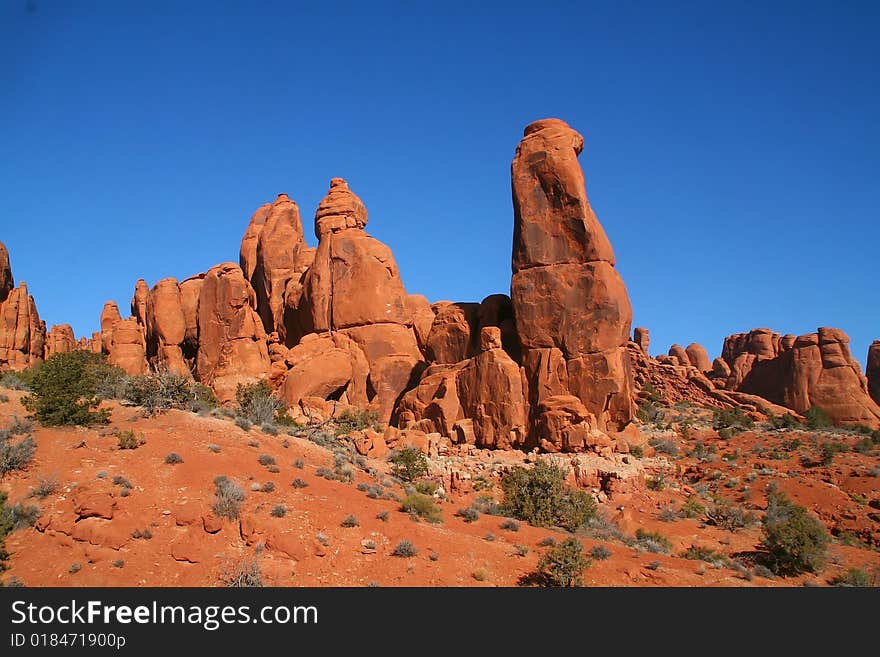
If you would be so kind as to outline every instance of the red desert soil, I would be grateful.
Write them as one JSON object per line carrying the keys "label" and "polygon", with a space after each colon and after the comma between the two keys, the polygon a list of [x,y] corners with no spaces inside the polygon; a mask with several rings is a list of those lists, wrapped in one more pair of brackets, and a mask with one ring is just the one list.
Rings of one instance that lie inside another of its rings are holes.
{"label": "red desert soil", "polygon": [[[14,531],[7,539],[10,575],[29,586],[223,586],[223,573],[255,557],[267,584],[283,586],[516,586],[519,578],[532,571],[547,548],[539,545],[545,537],[566,538],[564,533],[519,523],[518,532],[500,528],[504,518],[483,514],[472,524],[453,514],[480,496],[500,490],[453,492],[442,502],[442,524],[413,521],[393,500],[371,500],[356,484],[377,484],[377,478],[356,467],[352,484],[317,477],[317,467],[332,467],[332,452],[301,437],[242,430],[230,420],[174,410],[146,419],[140,409],[111,403],[111,424],[93,429],[32,427],[38,450],[26,470],[8,474],[0,483],[12,503],[38,504],[42,514],[34,527]],[[724,442],[710,427],[687,435],[650,430],[677,446],[677,458],[661,455],[642,459],[650,478],[666,482],[661,491],[638,485],[635,492],[614,494],[599,507],[629,537],[639,528],[662,533],[673,544],[670,555],[641,551],[614,539],[580,538],[587,552],[601,544],[612,552],[606,560],[595,559],[583,578],[586,586],[786,586],[825,584],[851,567],[879,571],[879,532],[877,458],[853,452],[837,454],[831,467],[804,465],[801,458],[816,453],[813,434],[801,432],[742,433]],[[729,531],[697,519],[660,520],[664,508],[678,509],[691,494],[713,492],[760,516],[766,503],[764,491],[774,481],[793,499],[816,513],[830,530],[858,548],[834,540],[827,567],[820,574],[771,579],[676,556],[693,544],[747,560],[761,540],[756,526]],[[238,482],[246,493],[240,521],[218,520],[211,511],[215,478],[222,474]],[[0,428],[27,414],[19,403],[23,393],[3,390],[9,401],[0,404]],[[145,443],[135,450],[120,450],[114,431],[129,429],[143,435]],[[46,498],[28,497],[40,478],[55,475],[60,488]],[[522,454],[482,452],[486,464],[522,461]],[[704,462],[688,455],[699,441],[714,447],[715,456]],[[391,555],[400,540],[410,540],[419,552],[410,559]],[[261,454],[275,458],[277,474],[257,461]],[[779,446],[797,436],[803,445],[788,453]],[[340,525],[349,514],[357,517],[360,526],[347,528]],[[113,478],[122,477],[133,486],[127,496]],[[367,465],[387,473],[387,462],[370,460]],[[277,504],[287,508],[284,518],[269,515]],[[165,458],[174,451],[184,462],[166,465]],[[251,490],[268,482],[275,484],[271,493]],[[307,481],[307,488],[292,487],[295,477]],[[854,444],[858,437],[844,435],[837,440]],[[517,545],[529,548],[525,557],[518,554]],[[149,529],[150,539],[132,537]]]}

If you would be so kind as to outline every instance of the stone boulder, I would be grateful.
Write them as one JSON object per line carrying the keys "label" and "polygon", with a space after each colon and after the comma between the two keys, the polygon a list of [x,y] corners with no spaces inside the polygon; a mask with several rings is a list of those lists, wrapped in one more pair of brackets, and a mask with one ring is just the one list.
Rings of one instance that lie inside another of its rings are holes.
{"label": "stone boulder", "polygon": [[705,373],[712,370],[712,362],[709,357],[708,353],[704,347],[698,343],[692,343],[686,347],[686,353],[689,359],[690,364],[698,369],[700,372]]}

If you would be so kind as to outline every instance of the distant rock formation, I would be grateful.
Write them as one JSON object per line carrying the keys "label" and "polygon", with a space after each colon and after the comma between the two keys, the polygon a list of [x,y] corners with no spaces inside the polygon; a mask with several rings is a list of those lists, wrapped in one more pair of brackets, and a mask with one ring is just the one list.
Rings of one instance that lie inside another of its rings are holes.
{"label": "distant rock formation", "polygon": [[8,252],[4,244],[0,243],[0,370],[22,370],[43,360],[46,336],[46,324],[40,319],[34,299],[29,293],[26,283],[22,282],[16,288],[13,276]]}
{"label": "distant rock formation", "polygon": [[45,349],[45,358],[60,353],[68,353],[80,348],[80,343],[76,340],[73,329],[67,324],[53,325],[46,336]]}
{"label": "distant rock formation", "polygon": [[814,407],[822,408],[837,424],[864,424],[873,428],[880,428],[880,406],[868,395],[868,382],[849,350],[849,337],[839,329],[823,327],[814,333],[799,336],[781,335],[764,328],[730,336],[725,340],[722,356],[730,371],[725,384],[727,389],[759,396],[801,414]]}

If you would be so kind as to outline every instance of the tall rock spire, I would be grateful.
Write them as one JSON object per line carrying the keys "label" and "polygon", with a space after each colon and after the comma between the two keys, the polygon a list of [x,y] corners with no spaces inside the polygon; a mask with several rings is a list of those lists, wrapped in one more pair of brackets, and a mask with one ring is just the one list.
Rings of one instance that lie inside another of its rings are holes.
{"label": "tall rock spire", "polygon": [[[614,251],[588,200],[578,156],[583,148],[583,137],[560,119],[543,119],[526,127],[511,167],[514,219],[511,295],[517,329],[522,344],[532,410],[559,404],[539,405],[547,396],[574,395],[597,420],[599,429],[619,429],[633,417],[630,364],[626,350],[633,315],[625,286],[615,267]],[[544,448],[563,448],[551,438]]]}

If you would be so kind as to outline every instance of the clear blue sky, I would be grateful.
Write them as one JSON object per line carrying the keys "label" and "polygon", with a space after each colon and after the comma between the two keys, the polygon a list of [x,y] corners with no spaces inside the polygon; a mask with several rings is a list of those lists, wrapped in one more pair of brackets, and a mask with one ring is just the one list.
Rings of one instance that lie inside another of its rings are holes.
{"label": "clear blue sky", "polygon": [[0,11],[0,238],[9,247],[17,280],[26,279],[48,324],[70,322],[79,336],[96,329],[103,301],[113,298],[126,310],[137,278],[186,277],[219,262],[237,260],[240,238],[254,209],[284,191],[299,203],[311,244],[313,213],[332,176],[344,176],[369,207],[369,232],[392,246],[408,290],[434,299],[479,300],[490,293],[509,292],[512,230],[509,166],[524,125],[538,118],[560,116],[586,136],[582,160],[591,201],[615,248],[635,311],[635,324],[651,328],[653,353],[665,352],[671,343],[699,341],[717,356],[724,335],[761,326],[801,334],[826,324],[847,330],[862,364],[871,339],[880,338],[878,275],[880,161],[880,2],[668,2],[390,3],[198,2],[86,2],[3,0]]}

